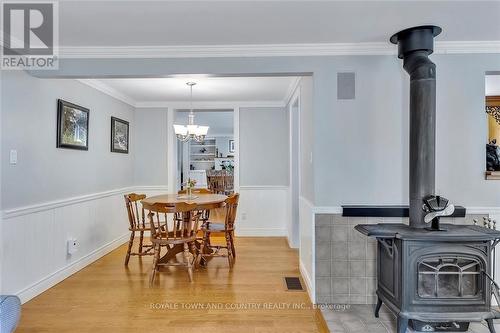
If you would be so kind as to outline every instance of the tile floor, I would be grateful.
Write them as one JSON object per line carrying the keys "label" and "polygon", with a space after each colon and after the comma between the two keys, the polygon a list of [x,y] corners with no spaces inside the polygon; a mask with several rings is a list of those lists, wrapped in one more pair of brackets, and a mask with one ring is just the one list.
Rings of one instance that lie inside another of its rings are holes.
{"label": "tile floor", "polygon": [[[346,305],[344,306],[336,306],[322,309],[322,313],[331,333],[396,333],[396,317],[383,305],[381,309],[379,318],[375,318],[373,314],[374,305]],[[485,323],[471,323],[468,333],[490,333]],[[500,319],[495,325],[497,332],[500,332]],[[408,332],[414,332],[414,331],[408,328]]]}

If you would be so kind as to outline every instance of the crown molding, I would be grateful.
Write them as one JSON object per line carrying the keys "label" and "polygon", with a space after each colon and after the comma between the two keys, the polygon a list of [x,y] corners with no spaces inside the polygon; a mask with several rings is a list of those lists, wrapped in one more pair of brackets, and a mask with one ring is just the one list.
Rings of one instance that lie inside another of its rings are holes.
{"label": "crown molding", "polygon": [[203,45],[169,46],[145,46],[139,47],[135,46],[95,47],[90,46],[80,47],[59,47],[59,56],[62,58],[188,58],[211,57],[251,57],[274,56],[305,56],[353,54],[395,54],[395,52],[389,43],[308,43],[306,44],[256,44],[234,45]]}
{"label": "crown molding", "polygon": [[500,41],[442,41],[435,43],[435,49],[434,53],[439,54],[467,54],[476,53],[493,54],[500,53]]}
{"label": "crown molding", "polygon": [[134,99],[122,93],[106,84],[99,80],[91,79],[76,79],[80,82],[95,89],[108,95],[125,103],[135,107],[137,103]]}
{"label": "crown molding", "polygon": [[[313,43],[291,44],[256,44],[234,45],[207,45],[163,46],[117,46],[107,47],[85,46],[59,46],[59,58],[188,58],[211,57],[257,57],[280,56],[328,56],[351,55],[397,55],[397,48],[388,42],[373,42],[371,43]],[[500,41],[435,41],[435,54],[488,53],[500,53]]]}
{"label": "crown molding", "polygon": [[[285,103],[282,101],[238,101],[224,102],[202,101],[192,102],[192,109],[233,109],[239,107],[239,108],[262,107],[286,107]],[[191,103],[187,101],[170,102],[166,101],[153,101],[151,102],[140,102],[136,103],[135,108],[162,108],[185,109],[191,109]]]}

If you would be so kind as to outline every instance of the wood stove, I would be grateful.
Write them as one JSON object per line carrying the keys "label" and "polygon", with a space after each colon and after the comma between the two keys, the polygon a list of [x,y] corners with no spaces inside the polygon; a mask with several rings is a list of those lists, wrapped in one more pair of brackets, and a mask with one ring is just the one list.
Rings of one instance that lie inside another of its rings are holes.
{"label": "wood stove", "polygon": [[491,333],[495,331],[492,318],[500,318],[500,313],[491,308],[492,291],[498,297],[498,287],[491,278],[492,264],[492,251],[500,239],[500,231],[473,225],[440,224],[440,217],[453,215],[454,207],[446,199],[435,195],[435,159],[436,115],[435,101],[436,87],[436,66],[428,57],[433,51],[433,39],[441,32],[441,28],[434,26],[420,26],[401,31],[390,38],[391,42],[398,45],[398,57],[404,60],[403,66],[410,76],[410,171],[409,224],[393,224],[357,225],[356,229],[363,234],[377,239],[377,292],[378,300],[375,312],[376,318],[383,302],[397,317],[398,333],[405,333],[409,323],[423,330],[433,331],[440,329],[466,330],[469,322],[486,320]]}
{"label": "wood stove", "polygon": [[428,327],[434,327],[433,323],[454,323],[454,330],[468,322],[486,320],[492,333],[494,331],[492,319],[497,318],[500,314],[491,308],[492,285],[491,276],[491,252],[500,236],[498,231],[477,226],[444,224],[441,226],[447,230],[442,232],[413,228],[404,224],[380,224],[376,225],[358,225],[355,229],[370,237],[376,237],[378,242],[377,257],[378,301],[375,314],[376,318],[382,302],[398,316],[398,333],[405,333],[410,319],[418,323],[430,323]]}

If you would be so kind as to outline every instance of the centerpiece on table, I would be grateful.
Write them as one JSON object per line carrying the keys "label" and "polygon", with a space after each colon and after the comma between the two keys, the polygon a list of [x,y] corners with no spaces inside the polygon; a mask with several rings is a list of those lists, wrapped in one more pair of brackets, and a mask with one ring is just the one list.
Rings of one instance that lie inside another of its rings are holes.
{"label": "centerpiece on table", "polygon": [[193,195],[192,191],[194,188],[197,182],[196,180],[189,178],[187,182],[184,184],[186,188],[186,196],[180,196],[183,198],[190,199],[194,199],[198,197],[194,195]]}

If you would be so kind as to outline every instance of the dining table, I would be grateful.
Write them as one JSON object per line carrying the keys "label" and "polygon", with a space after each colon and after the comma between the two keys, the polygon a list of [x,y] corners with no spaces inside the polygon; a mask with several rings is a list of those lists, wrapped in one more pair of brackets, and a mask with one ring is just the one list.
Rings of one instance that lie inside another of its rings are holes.
{"label": "dining table", "polygon": [[[196,193],[190,196],[186,194],[165,194],[148,197],[142,200],[141,203],[145,205],[164,204],[170,206],[180,203],[196,204],[196,210],[211,210],[224,207],[227,196],[222,194],[208,194]],[[164,263],[174,258],[179,253],[183,251],[183,244],[177,244],[172,247],[160,258],[159,262]],[[183,219],[184,223],[188,223],[190,218],[190,213],[183,213]],[[197,249],[200,250],[200,242],[196,240],[195,244]],[[211,251],[210,248],[205,247],[206,251]]]}

